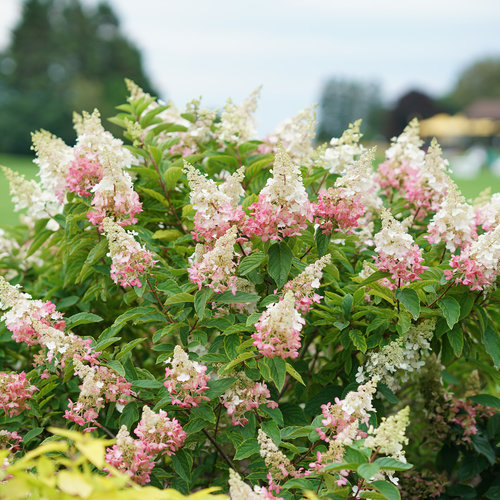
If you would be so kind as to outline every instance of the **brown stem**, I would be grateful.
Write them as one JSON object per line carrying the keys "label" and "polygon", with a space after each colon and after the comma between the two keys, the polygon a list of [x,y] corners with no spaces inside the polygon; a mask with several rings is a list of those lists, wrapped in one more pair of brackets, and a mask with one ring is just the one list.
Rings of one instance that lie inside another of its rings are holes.
{"label": "brown stem", "polygon": [[303,258],[312,250],[313,246],[310,246],[305,252],[299,259],[301,260]]}
{"label": "brown stem", "polygon": [[429,308],[433,306],[437,301],[443,297],[445,293],[449,290],[454,283],[453,280],[450,280],[447,286],[443,292],[430,304],[428,306]]}
{"label": "brown stem", "polygon": [[149,279],[149,276],[146,275],[146,280],[150,289],[154,296],[164,315],[166,316],[170,323],[173,323],[173,321],[167,310],[164,306],[157,293],[155,289],[152,285]]}
{"label": "brown stem", "polygon": [[108,429],[104,426],[100,424],[100,423],[96,421],[95,424],[98,427],[106,433],[110,438],[115,439],[116,436]]}
{"label": "brown stem", "polygon": [[164,194],[169,204],[172,213],[176,219],[180,227],[183,228],[182,223],[178,216],[176,211],[171,200],[167,189],[164,183],[157,164],[154,158],[150,152],[148,150],[148,155],[158,175],[159,182],[162,188]]}
{"label": "brown stem", "polygon": [[210,435],[206,429],[202,429],[203,432],[206,436],[211,442],[217,450],[218,452],[226,462],[232,469],[236,470],[236,468],[234,464],[224,451],[219,445],[215,439]]}

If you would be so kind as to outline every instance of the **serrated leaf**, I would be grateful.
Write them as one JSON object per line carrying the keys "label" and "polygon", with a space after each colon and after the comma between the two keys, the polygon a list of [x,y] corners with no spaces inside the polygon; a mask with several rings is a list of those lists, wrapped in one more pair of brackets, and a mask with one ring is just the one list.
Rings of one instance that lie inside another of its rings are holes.
{"label": "serrated leaf", "polygon": [[343,297],[342,302],[342,307],[344,314],[345,318],[349,319],[351,316],[351,314],[353,306],[353,297],[351,294],[347,294]]}
{"label": "serrated leaf", "polygon": [[469,399],[475,402],[475,403],[490,407],[495,408],[500,410],[500,399],[497,397],[492,395],[486,394],[480,394],[478,395],[471,396],[467,399]]}
{"label": "serrated leaf", "polygon": [[286,362],[286,369],[287,373],[300,383],[305,386],[305,384],[301,376],[293,367],[290,363]]}
{"label": "serrated leaf", "polygon": [[181,167],[170,166],[165,172],[163,176],[165,186],[169,191],[174,189],[178,181],[182,174],[183,170]]}
{"label": "serrated leaf", "polygon": [[234,295],[230,290],[227,290],[221,294],[216,296],[215,301],[218,303],[226,304],[241,303],[250,303],[258,301],[260,298],[260,296],[255,294],[250,293],[241,291],[237,291]]}
{"label": "serrated leaf", "polygon": [[26,445],[37,436],[43,432],[44,428],[42,427],[35,427],[27,432],[23,437],[22,441],[24,445]]}
{"label": "serrated leaf", "polygon": [[265,254],[261,252],[254,252],[249,255],[243,258],[240,263],[238,268],[240,276],[244,276],[254,269],[258,268],[261,265],[265,258]]}
{"label": "serrated leaf", "polygon": [[238,364],[246,360],[254,357],[256,353],[252,352],[245,352],[238,355],[238,356],[225,366],[221,373],[223,373],[228,371]]}
{"label": "serrated leaf", "polygon": [[365,338],[360,330],[350,330],[349,333],[349,337],[353,343],[356,348],[357,349],[362,352],[365,353],[367,349],[366,339]]}
{"label": "serrated leaf", "polygon": [[378,464],[380,470],[406,471],[410,469],[414,466],[408,463],[404,463],[390,457],[381,457],[376,459],[374,463]]}
{"label": "serrated leaf", "polygon": [[164,304],[167,305],[171,305],[185,303],[189,303],[194,302],[194,296],[190,294],[185,292],[181,292],[170,297],[166,300]]}
{"label": "serrated leaf", "polygon": [[212,400],[222,394],[235,382],[236,378],[221,378],[223,379],[213,380],[208,382],[209,389],[203,393]]}
{"label": "serrated leaf", "polygon": [[482,341],[487,353],[489,354],[493,361],[496,367],[500,366],[500,337],[498,332],[493,329],[490,325],[487,325],[482,336]]}
{"label": "serrated leaf", "polygon": [[315,233],[315,240],[319,257],[321,257],[327,253],[331,237],[332,235],[326,234],[322,231],[321,227],[317,226]]}
{"label": "serrated leaf", "polygon": [[213,294],[213,289],[205,287],[196,292],[194,298],[194,305],[195,311],[198,316],[200,320],[203,319],[205,311],[206,304],[208,300]]}
{"label": "serrated leaf", "polygon": [[480,434],[476,434],[471,437],[473,448],[480,454],[486,457],[490,464],[494,466],[496,456],[495,451],[490,444],[486,436]]}
{"label": "serrated leaf", "polygon": [[127,343],[125,346],[121,347],[115,358],[119,360],[124,357],[127,353],[133,350],[136,346],[140,344],[146,340],[145,338],[137,338]]}
{"label": "serrated leaf", "polygon": [[388,500],[401,500],[401,497],[399,491],[395,485],[387,481],[375,481],[370,483],[369,482],[369,486],[374,488],[384,495]]}
{"label": "serrated leaf", "polygon": [[367,480],[369,480],[380,470],[380,466],[376,463],[375,462],[371,463],[365,463],[358,466],[357,471],[358,475]]}
{"label": "serrated leaf", "polygon": [[360,283],[360,286],[364,286],[384,278],[392,276],[391,275],[391,273],[378,270],[374,272]]}
{"label": "serrated leaf", "polygon": [[77,326],[83,324],[95,323],[103,321],[102,317],[96,314],[85,312],[81,312],[76,314],[75,314],[70,317],[66,319],[66,325],[68,330]]}
{"label": "serrated leaf", "polygon": [[236,453],[234,457],[235,460],[241,460],[249,457],[255,454],[260,453],[260,447],[258,442],[256,438],[252,438],[244,441],[236,448]]}
{"label": "serrated leaf", "polygon": [[452,329],[454,325],[458,322],[460,315],[460,306],[458,302],[452,297],[444,297],[439,299],[437,303],[447,323],[449,328]]}
{"label": "serrated leaf", "polygon": [[414,320],[418,319],[420,312],[420,300],[416,291],[407,287],[402,289],[397,289],[395,295],[397,299],[401,302],[409,313],[413,316]]}
{"label": "serrated leaf", "polygon": [[289,272],[290,272],[293,254],[286,243],[282,241],[282,242],[273,244],[269,249],[268,253],[269,257],[268,270],[269,274],[274,280],[279,288],[281,289],[288,279]]}
{"label": "serrated leaf", "polygon": [[462,353],[464,341],[463,336],[463,332],[461,328],[456,324],[453,329],[447,332],[448,340],[456,356],[459,357]]}

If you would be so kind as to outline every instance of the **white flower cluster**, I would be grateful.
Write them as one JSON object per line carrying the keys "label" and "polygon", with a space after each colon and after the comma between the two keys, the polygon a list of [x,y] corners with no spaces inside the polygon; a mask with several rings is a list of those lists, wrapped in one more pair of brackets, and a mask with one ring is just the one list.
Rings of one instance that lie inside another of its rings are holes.
{"label": "white flower cluster", "polygon": [[266,201],[274,205],[279,205],[289,207],[291,212],[301,213],[308,208],[310,204],[306,190],[303,184],[302,177],[299,166],[294,163],[286,152],[280,146],[276,153],[275,160],[271,172],[272,176],[267,181],[265,187],[260,191],[260,196],[265,198]]}
{"label": "white flower cluster", "polygon": [[408,444],[408,439],[405,435],[406,428],[409,423],[409,406],[407,406],[396,414],[387,418],[383,417],[379,426],[375,430],[371,426],[368,431],[369,436],[365,440],[365,446],[377,451],[382,454],[396,459],[402,462],[406,463],[406,459],[403,445]]}
{"label": "white flower cluster", "polygon": [[500,226],[496,226],[495,230],[483,234],[478,237],[465,252],[467,258],[477,263],[484,278],[491,283],[495,282],[496,278],[500,272]]}
{"label": "white flower cluster", "polygon": [[220,140],[240,144],[255,138],[256,136],[256,125],[254,115],[257,108],[257,104],[261,89],[261,86],[253,92],[239,105],[234,104],[229,98],[221,115],[221,121],[217,124],[216,129]]}
{"label": "white flower cluster", "polygon": [[[44,190],[40,184],[34,180],[26,180],[24,175],[17,173],[6,167],[2,167],[3,171],[9,182],[10,192],[15,211],[27,209],[27,214],[29,218],[36,220],[54,216],[62,211],[62,207],[58,203],[56,198],[49,190]],[[51,229],[57,229],[58,225],[54,225],[47,226]]]}
{"label": "white flower cluster", "polygon": [[231,500],[265,500],[270,498],[269,493],[263,487],[255,486],[253,489],[242,480],[240,475],[231,468],[229,470],[229,478],[228,482],[229,488],[229,493]]}
{"label": "white flower cluster", "polygon": [[329,144],[322,155],[322,159],[325,164],[325,168],[331,173],[338,174],[344,174],[348,165],[350,165],[366,151],[365,147],[359,142],[363,135],[360,132],[360,126],[362,121],[361,119],[349,124],[349,128],[345,130],[340,138],[332,138]]}
{"label": "white flower cluster", "polygon": [[278,125],[276,129],[264,140],[271,147],[273,151],[280,145],[284,148],[294,161],[300,164],[305,164],[307,159],[311,156],[313,149],[312,145],[316,134],[316,120],[315,105],[304,109],[295,116],[287,119]]}
{"label": "white flower cluster", "polygon": [[411,252],[415,244],[413,238],[408,231],[408,226],[412,221],[411,217],[401,221],[396,220],[387,209],[382,208],[381,212],[382,224],[381,230],[374,235],[375,248],[375,252],[382,253],[390,258],[397,260],[404,260],[410,251]]}
{"label": "white flower cluster", "polygon": [[435,320],[429,318],[418,325],[412,325],[404,336],[397,339],[384,346],[377,352],[372,351],[368,354],[364,365],[359,367],[356,377],[356,382],[361,383],[368,378],[376,376],[390,388],[394,391],[400,388],[400,385],[410,379],[412,373],[417,372],[425,365],[425,359],[430,350],[430,344],[435,326]]}
{"label": "white flower cluster", "polygon": [[392,163],[408,163],[414,168],[420,169],[424,162],[425,153],[421,148],[424,142],[420,139],[419,126],[419,122],[415,117],[406,127],[400,136],[396,137],[391,140],[391,145],[386,151],[386,158]]}
{"label": "white flower cluster", "polygon": [[350,198],[354,198],[370,210],[378,210],[382,205],[382,200],[378,195],[379,188],[372,165],[375,154],[375,148],[365,151],[363,147],[363,151],[358,161],[345,163],[342,175],[336,180],[335,187],[344,189],[344,196]]}
{"label": "white flower cluster", "polygon": [[39,166],[39,175],[41,184],[45,190],[52,194],[52,197],[58,197],[64,192],[67,172],[74,157],[73,149],[65,144],[63,140],[44,130],[32,133],[32,148],[36,153],[37,157],[32,161]]}
{"label": "white flower cluster", "polygon": [[207,368],[196,361],[190,360],[187,353],[179,345],[175,346],[173,356],[165,360],[165,364],[170,365],[170,374],[171,378],[178,382],[183,383],[199,378],[200,374],[204,374]]}
{"label": "white flower cluster", "polygon": [[241,183],[244,178],[244,167],[242,167],[228,177],[219,185],[199,171],[186,161],[184,161],[184,171],[188,179],[190,191],[190,200],[193,207],[196,211],[201,212],[207,217],[210,218],[216,215],[220,209],[228,204],[234,206],[238,204],[241,197],[244,193]]}
{"label": "white flower cluster", "polygon": [[474,208],[465,201],[464,197],[460,194],[455,186],[450,185],[450,190],[447,196],[443,202],[441,208],[433,217],[428,226],[429,237],[428,238],[431,243],[437,243],[444,240],[447,249],[453,252],[459,247],[467,246],[472,242],[476,235]]}
{"label": "white flower cluster", "polygon": [[257,438],[260,448],[260,456],[264,459],[266,467],[272,471],[273,479],[279,481],[283,479],[294,472],[295,470],[291,462],[285,454],[281,452],[271,438],[260,429],[259,429]]}
{"label": "white flower cluster", "polygon": [[477,223],[486,231],[490,231],[500,225],[500,193],[495,193],[490,197],[488,199],[475,204],[476,216]]}
{"label": "white flower cluster", "polygon": [[357,391],[350,391],[341,402],[342,410],[349,415],[362,421],[367,421],[370,417],[369,412],[376,411],[372,404],[373,396],[377,389],[378,377],[374,377],[363,385],[359,386]]}

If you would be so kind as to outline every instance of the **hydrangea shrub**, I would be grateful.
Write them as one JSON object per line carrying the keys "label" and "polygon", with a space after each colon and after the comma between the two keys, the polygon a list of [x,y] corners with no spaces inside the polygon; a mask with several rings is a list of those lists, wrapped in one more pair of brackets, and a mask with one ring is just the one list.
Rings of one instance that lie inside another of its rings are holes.
{"label": "hydrangea shrub", "polygon": [[229,100],[220,112],[204,109],[196,99],[181,111],[146,94],[129,81],[130,97],[111,121],[123,128],[123,142],[106,131],[97,112],[75,115],[76,143],[71,147],[44,130],[32,134],[40,181],[29,181],[5,167],[15,207],[25,212],[20,226],[4,230],[0,236],[0,307],[3,311],[0,339],[0,443],[5,459],[1,482],[15,481],[7,464],[25,460],[36,446],[59,446],[48,426],[66,427],[84,455],[81,433],[108,440],[98,467],[102,476],[118,473],[128,484],[174,488],[184,493],[215,485],[235,499],[296,499],[309,490],[321,498],[498,498],[499,377],[500,347],[497,279],[500,271],[500,197],[485,193],[472,203],[465,200],[449,175],[448,164],[435,140],[425,149],[415,120],[391,144],[378,166],[375,151],[362,145],[359,121],[325,145],[314,145],[315,113],[312,107],[285,121],[270,136],[257,140],[254,119],[258,90],[238,105]]}

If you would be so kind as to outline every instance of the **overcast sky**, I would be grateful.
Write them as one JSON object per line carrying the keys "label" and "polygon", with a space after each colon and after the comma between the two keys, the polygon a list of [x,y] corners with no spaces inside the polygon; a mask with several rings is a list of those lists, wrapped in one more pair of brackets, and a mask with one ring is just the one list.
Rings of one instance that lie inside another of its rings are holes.
{"label": "overcast sky", "polygon": [[[181,106],[190,99],[201,95],[206,106],[220,106],[229,95],[238,102],[262,83],[263,89],[258,117],[261,133],[268,132],[279,122],[318,100],[323,83],[331,76],[379,82],[387,101],[393,100],[407,90],[414,88],[438,95],[450,89],[461,69],[475,59],[489,55],[500,55],[500,0],[251,0],[109,0],[122,22],[123,30],[142,50],[147,71],[158,90]],[[10,31],[20,16],[22,0],[0,0],[0,50],[8,43]],[[83,0],[89,5],[97,0]]]}

